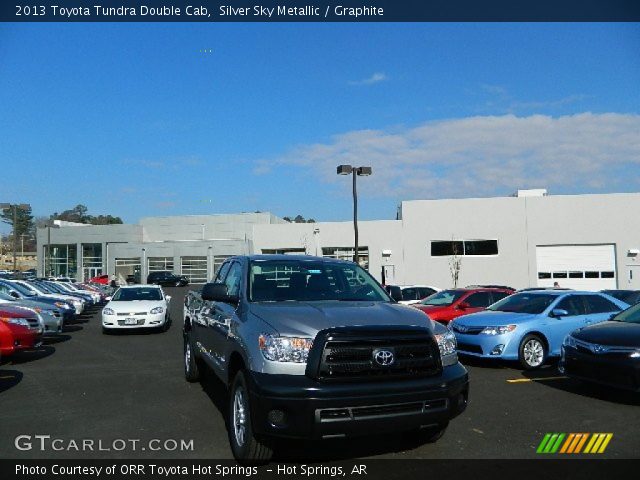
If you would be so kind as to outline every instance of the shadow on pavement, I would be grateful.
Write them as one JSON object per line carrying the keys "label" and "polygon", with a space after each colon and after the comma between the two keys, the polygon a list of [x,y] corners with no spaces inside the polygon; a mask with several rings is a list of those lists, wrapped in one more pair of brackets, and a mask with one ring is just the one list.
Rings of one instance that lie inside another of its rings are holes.
{"label": "shadow on pavement", "polygon": [[16,365],[21,364],[27,363],[45,358],[53,354],[56,349],[52,346],[45,345],[35,349],[22,351],[14,354],[6,359],[8,364]]}
{"label": "shadow on pavement", "polygon": [[566,377],[559,373],[556,366],[551,369],[543,369],[523,372],[523,376],[549,387],[569,393],[592,398],[608,402],[628,405],[633,406],[640,406],[640,393],[633,392],[588,382]]}
{"label": "shadow on pavement", "polygon": [[60,343],[65,342],[73,338],[69,335],[59,334],[58,335],[52,336],[48,336],[43,338],[43,344],[46,345],[51,345]]}
{"label": "shadow on pavement", "polygon": [[71,325],[65,324],[63,327],[63,332],[68,333],[70,333],[82,330],[85,327],[78,325]]}
{"label": "shadow on pavement", "polygon": [[23,376],[21,372],[14,370],[0,370],[0,393],[1,393],[17,385],[22,380]]}

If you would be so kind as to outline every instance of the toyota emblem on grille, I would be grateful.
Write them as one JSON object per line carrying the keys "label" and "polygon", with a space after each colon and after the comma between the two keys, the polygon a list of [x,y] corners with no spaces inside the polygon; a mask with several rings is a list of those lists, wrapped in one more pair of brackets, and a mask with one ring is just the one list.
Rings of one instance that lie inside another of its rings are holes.
{"label": "toyota emblem on grille", "polygon": [[376,363],[381,366],[390,366],[394,363],[395,359],[393,351],[386,349],[376,349],[373,353],[373,357]]}
{"label": "toyota emblem on grille", "polygon": [[595,354],[599,354],[606,353],[608,350],[608,348],[602,345],[600,345],[592,344],[590,347],[591,351]]}

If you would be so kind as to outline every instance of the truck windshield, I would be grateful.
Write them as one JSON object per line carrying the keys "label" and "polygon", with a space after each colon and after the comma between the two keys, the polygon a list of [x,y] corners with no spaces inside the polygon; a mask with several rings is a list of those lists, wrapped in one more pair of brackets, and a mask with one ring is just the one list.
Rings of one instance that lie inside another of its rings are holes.
{"label": "truck windshield", "polygon": [[364,270],[355,264],[336,262],[324,262],[300,260],[255,260],[251,263],[249,283],[249,300],[256,302],[302,301],[323,301],[327,300],[350,301],[380,301],[389,302],[390,298],[379,284]]}

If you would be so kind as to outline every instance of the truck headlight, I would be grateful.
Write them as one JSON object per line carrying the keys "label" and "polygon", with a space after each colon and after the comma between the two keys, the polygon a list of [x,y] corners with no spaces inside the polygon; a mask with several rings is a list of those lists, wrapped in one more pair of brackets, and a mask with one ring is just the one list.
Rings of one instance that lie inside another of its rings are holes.
{"label": "truck headlight", "polygon": [[104,308],[102,312],[105,315],[114,315],[115,313],[113,309],[109,308]]}
{"label": "truck headlight", "polygon": [[442,357],[456,353],[456,339],[454,334],[450,331],[445,333],[435,335],[436,340]]}
{"label": "truck headlight", "polygon": [[576,341],[574,337],[569,334],[570,335],[566,335],[563,341],[563,346],[577,347],[576,346]]}
{"label": "truck headlight", "polygon": [[267,334],[263,334],[258,337],[259,347],[265,359],[272,361],[300,363],[306,363],[309,352],[312,346],[313,340],[309,338],[293,337],[283,337]]}
{"label": "truck headlight", "polygon": [[439,348],[443,367],[454,365],[458,362],[458,359],[456,351],[457,344],[455,336],[450,330],[445,333],[439,334],[434,334]]}
{"label": "truck headlight", "polygon": [[479,333],[487,335],[501,335],[512,332],[516,329],[517,325],[506,325],[502,326],[487,326]]}
{"label": "truck headlight", "polygon": [[152,314],[160,314],[164,312],[164,311],[163,307],[156,307],[150,310],[151,315]]}

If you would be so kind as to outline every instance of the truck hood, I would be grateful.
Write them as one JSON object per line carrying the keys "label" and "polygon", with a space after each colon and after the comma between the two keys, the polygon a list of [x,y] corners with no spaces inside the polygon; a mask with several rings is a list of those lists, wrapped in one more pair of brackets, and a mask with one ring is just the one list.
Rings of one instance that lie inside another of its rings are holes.
{"label": "truck hood", "polygon": [[250,312],[267,323],[281,335],[290,336],[300,336],[314,338],[318,332],[329,328],[363,326],[415,326],[432,330],[431,322],[420,312],[414,308],[392,303],[380,302],[352,302],[340,301],[306,302],[251,303],[249,308]]}

